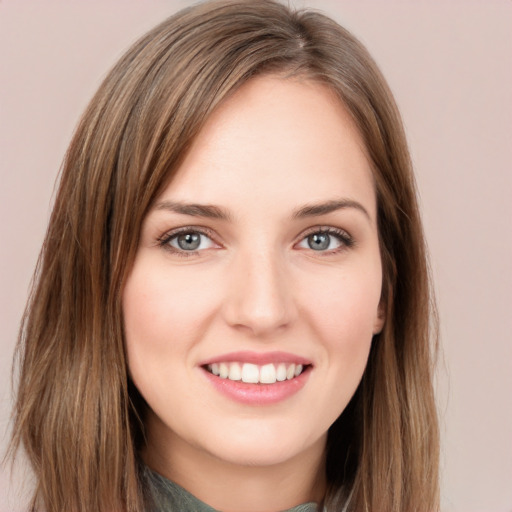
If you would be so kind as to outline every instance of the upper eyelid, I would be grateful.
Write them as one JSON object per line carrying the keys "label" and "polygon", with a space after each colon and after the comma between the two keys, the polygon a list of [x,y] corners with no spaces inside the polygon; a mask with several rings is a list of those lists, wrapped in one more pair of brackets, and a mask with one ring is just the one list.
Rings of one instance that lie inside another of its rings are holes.
{"label": "upper eyelid", "polygon": [[356,245],[356,241],[352,235],[345,229],[332,226],[323,225],[319,226],[316,226],[303,231],[294,244],[294,247],[302,242],[311,235],[317,233],[324,233],[330,236],[337,237],[341,245],[339,248],[325,251],[315,251],[319,255],[327,256],[353,247]]}
{"label": "upper eyelid", "polygon": [[190,226],[186,225],[188,226],[184,226],[171,229],[165,232],[160,236],[158,238],[159,241],[167,240],[173,237],[182,233],[196,232],[214,239],[216,238],[216,233],[212,230],[208,228],[200,226]]}
{"label": "upper eyelid", "polygon": [[303,232],[310,232],[323,231],[344,232],[348,234],[348,230],[339,227],[328,225],[316,225],[305,229]]}
{"label": "upper eyelid", "polygon": [[204,227],[194,226],[183,226],[168,230],[156,239],[156,245],[177,254],[187,254],[190,256],[200,253],[206,249],[199,249],[187,251],[176,248],[171,246],[170,241],[174,238],[184,233],[195,232],[207,237],[216,245],[222,247],[223,245],[218,239],[215,233],[210,229]]}
{"label": "upper eyelid", "polygon": [[312,234],[320,232],[330,234],[346,235],[348,238],[353,239],[353,237],[350,232],[345,229],[333,226],[325,225],[318,225],[306,229],[303,231],[301,233],[298,237],[299,240],[302,240],[303,238]]}
{"label": "upper eyelid", "polygon": [[[185,225],[179,227],[173,228],[160,235],[157,240],[159,244],[164,244],[174,237],[182,233],[192,232],[196,232],[208,237],[217,244],[222,245],[218,240],[222,238],[217,233],[210,228],[204,226],[190,225]],[[352,241],[354,240],[352,235],[345,229],[338,227],[327,225],[316,225],[305,229],[295,238],[293,245],[298,243],[308,236],[315,233],[325,233],[333,235],[344,235]]]}

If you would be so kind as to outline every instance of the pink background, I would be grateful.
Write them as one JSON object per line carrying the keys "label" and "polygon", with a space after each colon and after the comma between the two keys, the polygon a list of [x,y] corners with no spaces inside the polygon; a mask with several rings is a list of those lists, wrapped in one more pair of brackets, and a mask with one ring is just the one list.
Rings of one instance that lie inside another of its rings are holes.
{"label": "pink background", "polygon": [[[417,174],[442,323],[442,351],[437,382],[442,433],[442,512],[512,512],[512,75],[512,2],[508,0],[456,0],[440,1],[314,0],[290,2],[322,9],[361,38],[380,65],[391,86],[404,117]],[[132,41],[162,19],[192,2],[181,0],[110,0],[104,1],[0,0],[0,273],[1,285],[0,308],[0,450],[5,448],[11,403],[9,373],[19,320],[50,211],[55,178],[77,119],[108,69]],[[0,512],[22,511],[24,471],[22,466],[11,479],[5,468],[0,473]]]}

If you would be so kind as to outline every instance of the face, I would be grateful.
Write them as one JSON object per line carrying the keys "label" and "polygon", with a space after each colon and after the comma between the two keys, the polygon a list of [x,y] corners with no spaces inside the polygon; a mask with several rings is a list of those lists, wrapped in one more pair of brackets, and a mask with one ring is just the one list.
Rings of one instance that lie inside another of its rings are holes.
{"label": "face", "polygon": [[236,464],[271,465],[299,458],[311,450],[324,450],[327,430],[347,405],[363,375],[373,335],[381,330],[383,321],[379,306],[382,280],[376,217],[376,199],[371,169],[361,140],[345,108],[326,87],[305,80],[270,77],[253,78],[220,106],[208,120],[173,179],[144,220],[137,255],[123,293],[123,307],[128,361],[131,378],[148,404],[148,437],[156,452],[159,446],[174,453],[183,450]]}

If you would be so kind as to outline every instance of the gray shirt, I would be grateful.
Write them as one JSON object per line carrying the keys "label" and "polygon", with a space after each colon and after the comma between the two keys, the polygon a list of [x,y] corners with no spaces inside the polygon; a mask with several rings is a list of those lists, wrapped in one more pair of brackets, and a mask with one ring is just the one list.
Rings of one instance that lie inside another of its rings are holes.
{"label": "gray shirt", "polygon": [[[149,469],[146,469],[146,476],[152,497],[154,501],[154,506],[149,512],[218,512],[217,510],[202,502],[180,486]],[[314,503],[305,503],[283,512],[317,512],[317,505]]]}

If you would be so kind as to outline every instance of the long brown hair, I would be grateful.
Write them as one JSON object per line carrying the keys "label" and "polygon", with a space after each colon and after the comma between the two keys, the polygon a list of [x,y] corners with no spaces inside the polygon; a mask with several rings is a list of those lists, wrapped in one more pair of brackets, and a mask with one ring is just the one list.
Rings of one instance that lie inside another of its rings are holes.
{"label": "long brown hair", "polygon": [[34,470],[37,484],[32,507],[44,507],[48,512],[143,511],[145,502],[138,448],[145,441],[139,394],[128,379],[123,342],[121,294],[136,251],[141,224],[150,206],[171,178],[212,109],[256,74],[273,73],[326,83],[347,107],[359,129],[372,163],[377,193],[379,231],[383,269],[383,302],[387,308],[385,330],[374,338],[366,371],[354,398],[329,431],[326,469],[329,487],[324,503],[327,509],[360,512],[431,512],[438,509],[438,427],[432,387],[432,359],[436,341],[425,248],[410,159],[400,117],[387,84],[364,47],[348,32],[326,16],[312,11],[295,11],[272,0],[218,1],[204,3],[174,15],[139,40],[109,73],[84,114],[65,157],[57,197],[36,271],[33,288],[22,324],[18,347],[19,379],[12,450],[23,445]]}

